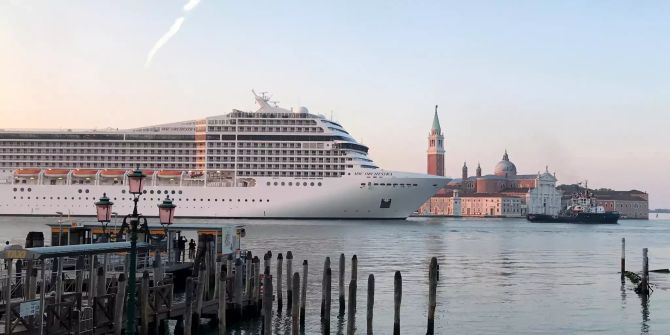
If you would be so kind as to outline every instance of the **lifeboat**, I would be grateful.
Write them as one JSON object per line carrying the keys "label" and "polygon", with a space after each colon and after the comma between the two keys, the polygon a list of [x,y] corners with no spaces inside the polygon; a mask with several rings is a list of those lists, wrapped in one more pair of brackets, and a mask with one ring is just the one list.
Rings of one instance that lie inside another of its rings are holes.
{"label": "lifeboat", "polygon": [[59,178],[66,177],[70,170],[66,169],[48,169],[44,171],[44,176],[49,177],[55,178]]}
{"label": "lifeboat", "polygon": [[203,176],[205,174],[201,171],[192,171],[189,176],[191,177],[189,178],[199,178]]}
{"label": "lifeboat", "polygon": [[157,173],[157,177],[162,178],[171,179],[178,178],[180,177],[182,173],[181,171],[171,170],[162,170]]}
{"label": "lifeboat", "polygon": [[101,177],[110,178],[122,178],[123,176],[126,172],[125,170],[103,170],[100,174]]}
{"label": "lifeboat", "polygon": [[18,169],[14,171],[14,175],[17,177],[34,177],[38,176],[41,170],[39,169]]}
{"label": "lifeboat", "polygon": [[78,169],[73,171],[72,175],[75,177],[84,178],[94,178],[99,170],[91,169]]}
{"label": "lifeboat", "polygon": [[141,170],[143,174],[145,174],[147,176],[151,176],[156,172],[153,170]]}

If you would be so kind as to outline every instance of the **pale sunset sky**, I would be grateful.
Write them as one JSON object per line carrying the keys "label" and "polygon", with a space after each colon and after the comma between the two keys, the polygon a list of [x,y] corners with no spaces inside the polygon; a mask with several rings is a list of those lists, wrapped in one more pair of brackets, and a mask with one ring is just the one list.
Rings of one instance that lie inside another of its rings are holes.
{"label": "pale sunset sky", "polygon": [[535,173],[548,167],[563,184],[588,179],[590,187],[608,187],[622,190],[637,189],[650,192],[650,208],[670,207],[670,1],[238,1],[36,1],[0,0],[0,128],[125,128],[226,114],[233,109],[256,110],[250,90],[269,91],[282,107],[305,106],[313,113],[334,117],[357,139],[370,147],[370,156],[385,169],[425,172],[427,137],[436,103],[447,142],[447,175],[458,177],[465,160],[473,173],[478,161],[487,175],[506,149],[520,173]]}

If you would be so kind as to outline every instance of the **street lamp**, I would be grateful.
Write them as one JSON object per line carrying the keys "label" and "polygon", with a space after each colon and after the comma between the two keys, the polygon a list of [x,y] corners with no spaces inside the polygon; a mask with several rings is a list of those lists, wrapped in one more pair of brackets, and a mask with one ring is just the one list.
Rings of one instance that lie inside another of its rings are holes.
{"label": "street lamp", "polygon": [[108,237],[106,229],[108,224],[111,220],[113,203],[106,195],[106,193],[103,193],[103,197],[100,198],[98,202],[95,203],[97,220],[102,224],[103,232],[103,243],[108,241],[107,237]]}
{"label": "street lamp", "polygon": [[[139,165],[135,170],[127,175],[129,191],[133,196],[134,207],[132,214],[126,215],[123,220],[122,226],[117,233],[117,242],[125,229],[130,230],[130,255],[129,274],[127,295],[127,317],[126,334],[135,334],[135,317],[137,246],[137,238],[138,228],[142,230],[150,239],[159,241],[164,237],[160,236],[156,237],[151,236],[149,227],[146,218],[137,212],[137,204],[142,193],[146,176],[139,168]],[[171,224],[174,218],[174,210],[176,206],[168,196],[162,203],[158,205],[160,222],[163,226]],[[107,206],[103,200],[107,197],[103,195],[99,202],[95,203],[98,210],[98,221],[102,218],[109,222],[113,213],[111,211],[111,202]],[[106,211],[102,208],[108,206]]]}

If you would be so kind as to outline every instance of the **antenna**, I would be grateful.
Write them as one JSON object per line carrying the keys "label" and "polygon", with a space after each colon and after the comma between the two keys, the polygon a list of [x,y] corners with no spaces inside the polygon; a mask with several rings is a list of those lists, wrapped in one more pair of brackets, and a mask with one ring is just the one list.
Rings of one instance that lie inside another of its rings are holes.
{"label": "antenna", "polygon": [[333,121],[333,112],[331,109],[330,114],[330,121]]}

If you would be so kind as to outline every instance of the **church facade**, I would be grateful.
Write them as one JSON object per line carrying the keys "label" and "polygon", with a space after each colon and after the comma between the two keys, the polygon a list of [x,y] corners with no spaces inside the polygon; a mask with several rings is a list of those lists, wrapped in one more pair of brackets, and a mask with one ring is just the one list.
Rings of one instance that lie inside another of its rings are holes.
{"label": "church facade", "polygon": [[[469,176],[467,162],[463,165],[461,178],[452,180],[446,187],[440,190],[420,207],[418,215],[449,216],[500,217],[524,217],[530,213],[557,215],[561,208],[561,191],[556,189],[557,178],[546,169],[544,173],[528,174],[517,174],[517,167],[509,158],[507,151],[505,151],[500,162],[496,164],[492,174],[482,175],[482,170],[479,163],[474,176]],[[438,119],[436,107],[433,123],[428,139],[428,160],[427,173],[434,175],[444,175],[444,139]]]}

